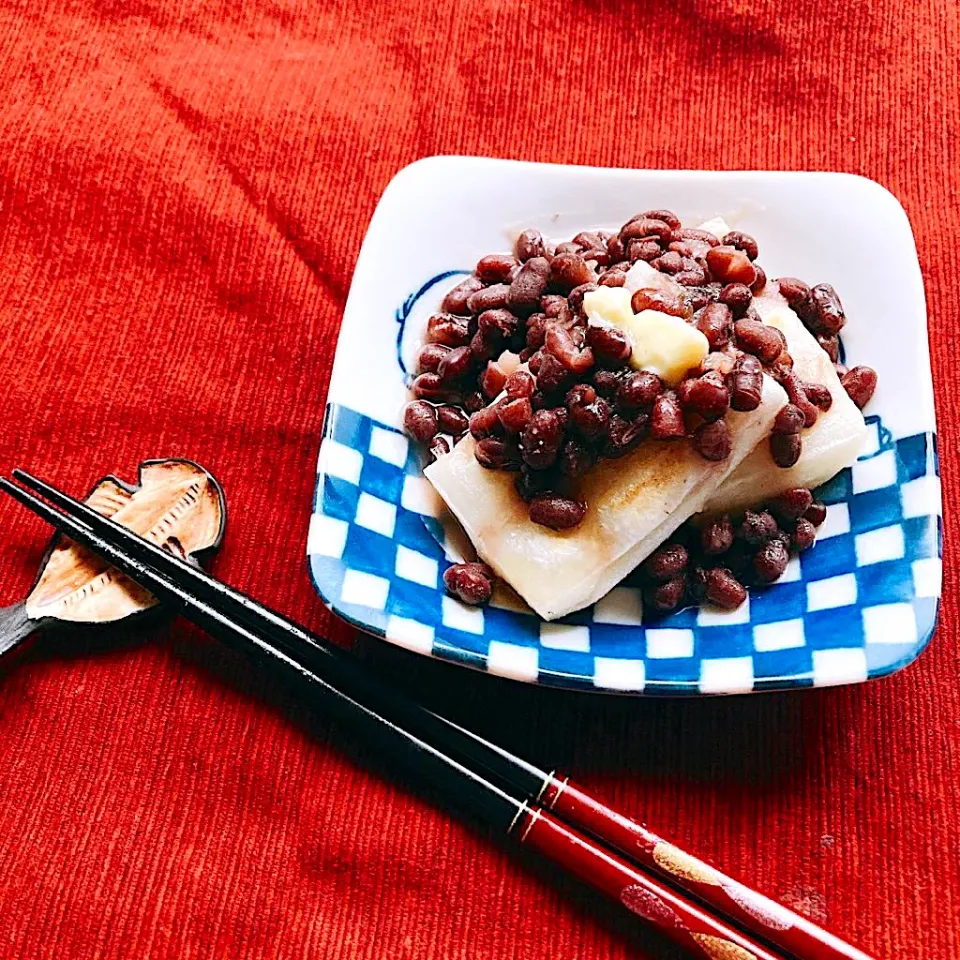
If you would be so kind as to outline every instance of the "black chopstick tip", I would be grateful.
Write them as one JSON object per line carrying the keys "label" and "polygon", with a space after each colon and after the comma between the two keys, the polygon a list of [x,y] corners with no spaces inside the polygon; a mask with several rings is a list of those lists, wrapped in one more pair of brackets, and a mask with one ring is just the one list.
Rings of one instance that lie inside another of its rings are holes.
{"label": "black chopstick tip", "polygon": [[35,489],[44,486],[43,482],[39,480],[30,473],[19,468],[13,468],[12,475],[15,479],[22,483]]}

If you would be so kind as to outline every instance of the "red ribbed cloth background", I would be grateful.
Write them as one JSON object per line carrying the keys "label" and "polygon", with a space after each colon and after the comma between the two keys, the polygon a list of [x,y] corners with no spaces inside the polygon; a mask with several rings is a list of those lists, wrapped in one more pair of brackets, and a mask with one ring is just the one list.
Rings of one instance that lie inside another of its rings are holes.
{"label": "red ribbed cloth background", "polygon": [[[534,760],[563,767],[623,809],[881,957],[955,960],[960,954],[960,693],[958,689],[957,492],[957,239],[960,234],[960,17],[956,3],[789,0],[542,0],[336,0],[310,5],[284,0],[79,0],[69,3],[0,3],[0,468],[25,465],[79,493],[108,470],[131,478],[140,459],[180,455],[198,459],[223,481],[232,512],[217,574],[341,643],[355,639],[325,611],[308,581],[305,544],[328,376],[353,265],[376,200],[397,169],[426,154],[463,153],[610,166],[843,170],[874,177],[900,197],[913,223],[926,282],[947,509],[945,598],[938,635],[918,663],[889,680],[847,689],[693,702],[636,701],[535,689],[417,658],[367,640],[362,652],[433,705]],[[100,650],[47,641],[0,665],[0,956],[14,958],[430,958],[434,960],[665,957],[675,955],[588,891],[449,817],[436,802],[366,769],[371,758],[346,730],[301,706],[279,686],[181,621]],[[7,499],[0,501],[0,604],[25,596],[48,538],[45,526]]]}

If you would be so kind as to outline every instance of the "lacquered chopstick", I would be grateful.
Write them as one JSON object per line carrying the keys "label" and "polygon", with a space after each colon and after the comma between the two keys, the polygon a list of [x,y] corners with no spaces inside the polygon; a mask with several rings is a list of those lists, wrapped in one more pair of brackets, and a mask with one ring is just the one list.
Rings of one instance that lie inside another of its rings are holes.
{"label": "lacquered chopstick", "polygon": [[534,849],[614,899],[696,957],[713,960],[719,957],[735,957],[739,960],[784,960],[783,954],[770,951],[763,944],[708,913],[681,893],[660,882],[527,800],[516,798],[387,718],[328,683],[300,659],[194,595],[187,588],[92,530],[81,519],[63,514],[1,477],[0,488],[77,542],[84,545],[154,594],[158,599],[178,607],[191,620],[232,647],[264,660],[324,695],[324,699],[360,733],[428,781],[441,788],[476,817],[501,830],[518,843]]}
{"label": "lacquered chopstick", "polygon": [[290,620],[223,584],[200,568],[187,563],[30,474],[15,469],[13,476],[127,551],[190,587],[191,592],[238,620],[297,650],[308,648],[320,656],[313,665],[321,676],[365,702],[375,702],[377,709],[473,769],[481,768],[493,783],[537,802],[580,830],[586,830],[643,869],[654,872],[732,922],[791,955],[806,960],[871,960],[867,955],[798,914],[743,885],[707,863],[686,853],[642,824],[621,815],[556,772],[545,771],[432,712],[387,686],[348,652],[312,634]]}

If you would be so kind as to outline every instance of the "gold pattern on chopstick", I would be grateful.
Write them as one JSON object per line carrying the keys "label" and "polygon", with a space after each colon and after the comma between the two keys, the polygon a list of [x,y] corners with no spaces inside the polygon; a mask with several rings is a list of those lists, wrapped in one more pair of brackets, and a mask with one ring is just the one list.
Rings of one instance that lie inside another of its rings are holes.
{"label": "gold pattern on chopstick", "polygon": [[685,880],[696,881],[712,885],[718,885],[719,881],[715,872],[705,864],[669,843],[662,841],[654,847],[653,858],[660,867],[673,875]]}
{"label": "gold pattern on chopstick", "polygon": [[541,815],[541,811],[535,808],[529,811],[529,818],[525,827],[519,839],[521,844],[525,841],[532,828]]}
{"label": "gold pattern on chopstick", "polygon": [[756,960],[756,955],[726,939],[705,934],[693,933],[692,937],[706,954],[713,960]]}

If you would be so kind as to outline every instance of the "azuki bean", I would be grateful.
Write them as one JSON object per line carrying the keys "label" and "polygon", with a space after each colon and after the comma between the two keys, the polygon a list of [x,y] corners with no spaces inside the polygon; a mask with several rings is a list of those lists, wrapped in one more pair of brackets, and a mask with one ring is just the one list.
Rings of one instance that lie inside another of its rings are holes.
{"label": "azuki bean", "polygon": [[487,469],[499,469],[506,465],[509,458],[509,454],[506,442],[497,438],[489,437],[478,441],[475,447],[475,455],[478,462]]}
{"label": "azuki bean", "polygon": [[679,230],[679,238],[683,239],[700,241],[706,243],[711,247],[716,247],[720,245],[719,239],[711,232],[695,228],[683,228]]}
{"label": "azuki bean", "polygon": [[[564,390],[569,386],[571,379],[570,373],[559,360],[550,353],[542,351],[531,359],[529,367],[537,375],[537,386],[539,391],[547,394],[551,394]],[[540,358],[536,370],[534,370],[534,361],[538,355]]]}
{"label": "azuki bean", "polygon": [[648,598],[652,606],[660,612],[668,612],[677,608],[680,604],[686,591],[687,581],[686,576],[680,576],[657,586],[650,591]]}
{"label": "azuki bean", "polygon": [[862,409],[870,400],[876,388],[877,382],[877,376],[876,371],[867,366],[860,365],[850,369],[841,377],[841,383],[845,390],[858,408]]}
{"label": "azuki bean", "polygon": [[696,315],[695,322],[696,327],[703,333],[707,340],[711,350],[718,350],[724,347],[729,341],[733,332],[733,320],[730,308],[723,303],[711,303],[706,306]]}
{"label": "azuki bean", "polygon": [[526,427],[533,415],[533,409],[530,399],[526,397],[520,397],[498,405],[498,415],[501,423],[508,434],[518,434]]}
{"label": "azuki bean", "polygon": [[535,351],[540,349],[544,345],[546,328],[548,319],[543,313],[535,313],[528,319],[526,331],[526,346],[530,349]]}
{"label": "azuki bean", "polygon": [[470,295],[467,301],[467,307],[471,313],[478,314],[487,310],[508,307],[511,285],[499,283],[484,288]]}
{"label": "azuki bean", "polygon": [[728,306],[733,316],[738,319],[744,317],[751,304],[752,298],[751,287],[741,283],[733,283],[725,286],[720,293],[719,302]]}
{"label": "azuki bean", "polygon": [[586,293],[597,289],[597,284],[593,282],[588,282],[574,288],[568,296],[568,301],[570,308],[576,312],[581,312],[584,297]]}
{"label": "azuki bean", "polygon": [[470,339],[468,318],[445,313],[432,315],[428,320],[425,338],[429,343],[439,343],[446,346],[455,347],[465,345]]}
{"label": "azuki bean", "polygon": [[783,542],[778,539],[773,539],[763,545],[756,554],[753,561],[753,566],[756,577],[762,583],[771,583],[777,580],[785,571],[789,561],[789,553]]}
{"label": "azuki bean", "polygon": [[658,258],[662,254],[662,249],[657,241],[649,238],[645,239],[637,239],[629,240],[626,245],[626,257],[631,263],[641,260],[649,262]]}
{"label": "azuki bean", "polygon": [[780,354],[769,366],[769,373],[776,379],[780,381],[792,372],[794,365],[794,361],[792,355],[784,349]]}
{"label": "azuki bean", "polygon": [[415,379],[412,388],[412,392],[417,399],[425,399],[439,401],[451,401],[457,396],[457,392],[444,383],[438,373],[423,373]]}
{"label": "azuki bean", "polygon": [[501,352],[502,348],[502,343],[497,336],[497,342],[493,342],[489,336],[485,336],[478,330],[473,336],[470,342],[470,350],[474,359],[478,364],[483,365],[488,361],[491,360]]}
{"label": "azuki bean", "polygon": [[701,529],[700,534],[701,546],[705,554],[713,556],[724,553],[732,547],[734,540],[734,528],[729,514],[723,514],[707,521]]}
{"label": "azuki bean", "polygon": [[619,387],[621,380],[621,375],[610,370],[602,369],[598,369],[593,373],[592,382],[598,394],[608,399],[612,399],[615,395]]}
{"label": "azuki bean", "polygon": [[[730,403],[730,394],[723,377],[719,372],[708,372],[702,376],[685,380],[678,391],[678,396],[684,409],[692,412],[708,420],[714,420],[725,415]],[[724,456],[711,457],[707,459],[724,459]]]}
{"label": "azuki bean", "polygon": [[758,295],[762,293],[767,283],[767,279],[764,269],[754,262],[754,268],[756,272],[756,277],[752,284],[750,284],[750,288],[753,294]]}
{"label": "azuki bean", "polygon": [[614,287],[624,287],[626,280],[626,274],[623,270],[607,270],[599,277],[597,282],[599,286]]}
{"label": "azuki bean", "polygon": [[476,265],[475,274],[485,283],[500,283],[508,281],[514,268],[518,262],[515,257],[507,254],[491,254],[482,258]]}
{"label": "azuki bean", "polygon": [[441,309],[443,313],[463,315],[468,313],[467,301],[470,296],[484,287],[482,282],[477,276],[470,276],[459,283],[447,293],[441,305]]}
{"label": "azuki bean", "polygon": [[516,256],[521,262],[525,262],[535,257],[544,257],[546,252],[544,242],[542,236],[539,231],[533,229],[529,229],[522,232],[518,238],[516,245]]}
{"label": "azuki bean", "polygon": [[592,350],[589,346],[579,349],[571,333],[562,327],[557,322],[546,327],[545,349],[561,363],[571,373],[582,374],[589,370],[594,364],[594,355]]}
{"label": "azuki bean", "polygon": [[804,416],[802,410],[791,403],[787,403],[778,413],[773,423],[772,432],[779,435],[794,435],[800,433],[804,426]]}
{"label": "azuki bean", "polygon": [[607,242],[607,249],[609,257],[611,263],[616,263],[624,260],[626,256],[624,244],[620,240],[618,236],[613,236]]}
{"label": "azuki bean", "polygon": [[492,582],[493,574],[489,567],[481,563],[463,563],[453,565],[444,571],[443,578],[446,589],[453,595],[468,605],[479,606],[487,603],[492,595]]}
{"label": "azuki bean", "polygon": [[459,408],[454,406],[444,405],[436,408],[437,419],[440,430],[458,439],[469,429],[469,420]]}
{"label": "azuki bean", "polygon": [[462,346],[451,349],[443,358],[436,371],[445,385],[449,385],[469,374],[473,368],[474,358],[470,346]]}
{"label": "azuki bean", "polygon": [[811,289],[811,296],[816,312],[819,330],[826,335],[837,335],[846,323],[845,314],[840,299],[835,290],[829,283],[819,283]]}
{"label": "azuki bean", "polygon": [[810,300],[811,290],[809,286],[801,280],[791,277],[781,277],[776,281],[778,285],[779,291],[791,308],[796,309],[797,306]]}
{"label": "azuki bean", "polygon": [[799,408],[803,414],[805,427],[809,428],[815,424],[819,415],[818,408],[808,399],[802,383],[794,373],[789,373],[780,377],[779,381],[786,392],[791,403]]}
{"label": "azuki bean", "polygon": [[561,290],[568,291],[583,284],[590,283],[595,277],[583,257],[577,253],[558,253],[551,262],[551,271],[550,278],[552,283]]}
{"label": "azuki bean", "polygon": [[793,521],[802,517],[813,502],[813,496],[807,488],[797,487],[786,490],[778,495],[770,504],[771,511],[783,520]]}
{"label": "azuki bean", "polygon": [[511,374],[506,381],[504,387],[507,396],[513,399],[532,396],[536,386],[534,378],[529,372],[520,369]]}
{"label": "azuki bean", "polygon": [[676,274],[684,269],[684,258],[678,253],[670,251],[662,255],[651,262],[651,266],[664,273],[671,274]]}
{"label": "azuki bean", "polygon": [[502,369],[491,360],[487,365],[481,376],[479,385],[482,393],[488,398],[492,399],[498,395],[503,389],[506,381],[506,376]]}
{"label": "azuki bean", "polygon": [[833,397],[828,387],[823,384],[816,382],[803,382],[804,391],[807,397],[817,408],[823,412],[827,411],[831,408],[833,401]]}
{"label": "azuki bean", "polygon": [[748,257],[751,261],[756,261],[758,254],[758,246],[756,241],[752,236],[741,231],[732,231],[723,237],[722,244],[731,246],[746,253]]}
{"label": "azuki bean", "polygon": [[557,462],[560,473],[573,479],[578,479],[584,476],[595,463],[596,458],[592,451],[577,440],[570,439],[566,441],[561,449]]}
{"label": "azuki bean", "polygon": [[801,518],[797,522],[791,534],[791,544],[794,549],[801,552],[806,550],[813,546],[816,538],[816,531],[814,525],[807,519]]}
{"label": "azuki bean", "polygon": [[616,401],[619,408],[630,413],[650,408],[658,398],[662,390],[662,383],[656,375],[645,371],[636,371],[626,374],[620,381],[616,394]]}
{"label": "azuki bean", "polygon": [[606,437],[602,450],[603,455],[611,459],[616,459],[629,453],[637,447],[647,435],[649,418],[644,414],[640,414],[630,420],[618,414],[612,414],[609,418],[607,425]]}
{"label": "azuki bean", "polygon": [[445,355],[449,352],[451,348],[439,343],[428,343],[423,345],[417,355],[416,372],[418,374],[428,372],[437,372],[439,366]]}
{"label": "azuki bean", "polygon": [[472,414],[469,420],[469,429],[472,436],[478,440],[484,439],[492,434],[501,430],[497,404],[492,404]]}
{"label": "azuki bean", "polygon": [[415,440],[425,443],[432,439],[438,431],[438,420],[435,408],[424,401],[418,400],[407,404],[405,408],[403,422],[405,432]]}
{"label": "azuki bean", "polygon": [[719,567],[705,571],[706,586],[705,595],[710,602],[723,609],[737,609],[746,599],[747,591],[729,569]]}
{"label": "azuki bean", "polygon": [[620,242],[627,246],[630,240],[643,239],[654,237],[663,244],[669,243],[672,230],[670,225],[661,220],[641,216],[630,221],[621,228],[619,235]]}
{"label": "azuki bean", "polygon": [[596,359],[604,364],[615,368],[624,365],[630,358],[632,351],[631,341],[623,331],[616,327],[605,325],[592,325],[587,328],[586,341],[592,349]]}
{"label": "azuki bean", "polygon": [[733,409],[740,412],[755,410],[761,404],[763,388],[763,374],[760,362],[757,358],[749,354],[742,354],[735,362],[730,382],[731,397],[730,404]]}
{"label": "azuki bean", "polygon": [[689,560],[689,553],[683,545],[678,543],[668,543],[658,548],[643,562],[643,570],[650,577],[659,582],[665,582],[679,576],[687,567]]}
{"label": "azuki bean", "polygon": [[656,209],[643,212],[640,217],[648,219],[661,221],[667,224],[671,229],[675,231],[680,229],[682,224],[679,218],[671,211],[667,209]]}
{"label": "azuki bean", "polygon": [[438,435],[429,441],[427,455],[427,463],[433,463],[442,456],[450,452],[450,447],[446,438],[442,436]]}
{"label": "azuki bean", "polygon": [[734,329],[737,340],[737,345],[746,352],[754,355],[763,363],[771,363],[779,356],[783,349],[783,337],[777,329],[757,320],[743,319],[736,322]]}
{"label": "azuki bean", "polygon": [[631,299],[631,307],[635,314],[647,309],[652,310],[687,319],[691,317],[693,312],[689,304],[683,301],[678,297],[656,290],[642,287],[634,292]]}
{"label": "azuki bean", "polygon": [[611,413],[609,404],[605,399],[598,397],[594,388],[585,384],[579,384],[570,390],[566,398],[571,424],[587,443],[599,441],[605,434]]}
{"label": "azuki bean", "polygon": [[707,276],[706,270],[700,265],[695,263],[692,267],[686,267],[674,276],[675,282],[686,287],[698,287],[705,283]]}
{"label": "azuki bean", "polygon": [[686,430],[681,408],[675,396],[671,393],[660,394],[656,400],[651,411],[650,424],[650,434],[653,439],[662,440],[677,438],[685,436]]}
{"label": "azuki bean", "polygon": [[716,372],[726,377],[733,372],[734,366],[738,357],[737,353],[720,351],[712,351],[703,359],[699,365],[699,373]]}
{"label": "azuki bean", "polygon": [[555,319],[559,317],[564,308],[568,306],[567,298],[561,295],[555,294],[544,294],[540,300],[540,306],[543,313],[548,319]]}
{"label": "azuki bean", "polygon": [[500,308],[483,311],[477,318],[478,332],[490,343],[501,343],[511,338],[516,332],[518,325],[518,318],[510,310]]}
{"label": "azuki bean", "polygon": [[727,425],[722,418],[713,422],[703,424],[695,430],[693,437],[693,446],[699,452],[701,456],[710,461],[721,461],[729,457],[732,447],[732,442]]}
{"label": "azuki bean", "polygon": [[547,288],[550,275],[550,261],[542,256],[534,256],[524,262],[519,272],[510,284],[507,304],[514,313],[521,316],[527,316],[536,312],[541,305],[541,300]]}
{"label": "azuki bean", "polygon": [[827,510],[826,505],[819,501],[814,501],[804,513],[803,518],[809,521],[814,527],[818,527],[826,520]]}
{"label": "azuki bean", "polygon": [[743,252],[730,246],[718,246],[710,249],[707,253],[706,258],[707,264],[714,277],[724,283],[742,283],[749,286],[756,278],[756,271],[747,255]]}
{"label": "azuki bean", "polygon": [[782,468],[792,467],[799,459],[801,452],[802,442],[799,434],[772,434],[769,439],[771,455],[776,465]]}
{"label": "azuki bean", "polygon": [[542,495],[532,498],[529,507],[530,521],[557,531],[573,528],[581,522],[586,512],[586,505],[581,502],[557,495]]}
{"label": "azuki bean", "polygon": [[564,437],[563,429],[560,419],[553,410],[537,410],[520,436],[520,444],[522,459],[529,467],[542,470],[552,465],[555,461]]}
{"label": "azuki bean", "polygon": [[752,545],[762,544],[770,540],[777,534],[779,529],[776,520],[769,511],[754,511],[749,509],[745,511],[743,520],[737,532],[737,536],[743,541]]}

